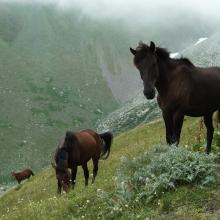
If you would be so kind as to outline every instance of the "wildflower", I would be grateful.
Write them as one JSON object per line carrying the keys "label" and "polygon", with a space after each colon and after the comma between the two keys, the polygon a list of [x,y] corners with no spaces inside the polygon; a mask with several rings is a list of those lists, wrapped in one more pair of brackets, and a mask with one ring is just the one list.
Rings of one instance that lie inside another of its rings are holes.
{"label": "wildflower", "polygon": [[128,204],[125,204],[125,207],[128,208]]}
{"label": "wildflower", "polygon": [[91,202],[89,201],[91,200],[86,200],[87,203]]}

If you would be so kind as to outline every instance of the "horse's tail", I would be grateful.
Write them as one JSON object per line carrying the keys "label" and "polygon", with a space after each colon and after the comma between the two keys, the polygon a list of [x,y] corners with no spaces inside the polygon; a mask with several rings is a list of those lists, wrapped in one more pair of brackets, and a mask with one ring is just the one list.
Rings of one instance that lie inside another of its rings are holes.
{"label": "horse's tail", "polygon": [[113,134],[110,132],[104,132],[106,133],[99,134],[99,135],[103,142],[104,150],[102,153],[101,158],[101,159],[106,160],[108,157],[110,153],[110,149],[113,141]]}

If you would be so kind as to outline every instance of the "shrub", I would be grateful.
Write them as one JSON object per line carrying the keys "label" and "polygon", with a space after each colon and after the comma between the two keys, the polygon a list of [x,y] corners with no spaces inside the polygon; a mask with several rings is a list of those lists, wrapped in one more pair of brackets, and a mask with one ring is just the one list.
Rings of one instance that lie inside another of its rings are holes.
{"label": "shrub", "polygon": [[179,186],[188,184],[202,186],[213,184],[216,180],[217,173],[215,163],[216,156],[212,154],[208,155],[198,152],[192,152],[180,147],[155,146],[153,150],[131,160],[127,158],[123,157],[121,166],[117,173],[116,182],[116,187],[115,192],[111,194],[111,195],[105,192],[99,192],[99,196],[101,196],[108,205],[110,211],[110,215],[114,215],[121,212],[124,208],[138,204],[139,202],[143,202],[147,204],[158,198],[167,191],[174,189]]}

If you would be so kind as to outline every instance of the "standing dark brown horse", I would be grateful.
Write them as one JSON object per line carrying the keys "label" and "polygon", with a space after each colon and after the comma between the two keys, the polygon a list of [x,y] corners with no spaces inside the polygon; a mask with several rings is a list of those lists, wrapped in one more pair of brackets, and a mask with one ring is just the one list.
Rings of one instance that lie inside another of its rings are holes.
{"label": "standing dark brown horse", "polygon": [[102,134],[98,134],[92,130],[89,129],[78,132],[72,132],[68,131],[63,142],[59,146],[57,150],[55,155],[55,159],[56,165],[52,164],[56,170],[56,174],[58,182],[58,193],[61,193],[61,187],[67,192],[70,186],[70,176],[68,172],[69,167],[72,171],[72,185],[74,188],[77,171],[77,166],[82,166],[83,170],[84,170],[85,184],[87,187],[89,176],[89,171],[87,165],[87,163],[91,158],[93,162],[93,176],[92,183],[94,183],[98,170],[98,165],[99,159],[107,159],[110,153],[110,149],[112,144],[113,136],[110,132],[107,132]]}
{"label": "standing dark brown horse", "polygon": [[131,53],[134,55],[134,63],[139,71],[144,84],[144,94],[147,99],[153,99],[155,96],[155,87],[158,92],[158,103],[162,111],[166,129],[166,139],[168,144],[179,144],[180,137],[184,116],[185,115],[195,117],[203,116],[207,131],[207,146],[206,151],[208,154],[211,150],[211,145],[213,137],[214,127],[213,129],[212,118],[213,112],[220,109],[220,68],[216,67],[204,68],[195,67],[187,58],[171,59],[167,50],[156,46],[152,41],[149,46],[143,43],[139,43],[139,46],[135,49],[130,48]]}

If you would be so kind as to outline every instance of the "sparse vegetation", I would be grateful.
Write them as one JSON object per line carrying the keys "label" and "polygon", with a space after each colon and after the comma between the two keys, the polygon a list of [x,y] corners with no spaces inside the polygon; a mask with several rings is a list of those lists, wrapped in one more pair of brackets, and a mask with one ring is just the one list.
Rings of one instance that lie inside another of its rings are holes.
{"label": "sparse vegetation", "polygon": [[[1,219],[20,219],[24,220],[29,219],[34,216],[36,220],[61,219],[107,219],[113,217],[109,214],[111,210],[105,199],[99,197],[101,191],[107,192],[107,195],[114,194],[120,181],[115,179],[117,176],[117,171],[125,169],[125,164],[119,159],[123,156],[129,159],[128,163],[135,164],[133,158],[138,158],[136,177],[133,172],[126,177],[135,178],[137,184],[142,183],[138,178],[140,172],[147,173],[148,169],[146,164],[144,169],[142,169],[141,160],[145,151],[153,152],[153,146],[158,143],[162,144],[165,143],[164,134],[164,125],[162,121],[158,121],[150,124],[143,125],[128,131],[117,136],[114,141],[109,159],[100,163],[100,168],[95,184],[84,188],[84,181],[82,171],[78,172],[76,188],[69,193],[57,197],[56,190],[56,183],[54,171],[50,168],[42,172],[21,185],[14,188],[0,198]],[[164,189],[158,192],[164,192],[157,196],[147,203],[142,199],[138,202],[131,203],[122,201],[123,208],[119,208],[114,215],[114,219],[193,219],[216,219],[220,205],[220,189],[218,181],[207,186],[200,187],[196,182],[192,181],[195,184],[175,184],[175,188],[168,192]],[[198,125],[198,119],[191,119],[187,118],[184,124],[181,142],[182,146],[189,148],[195,144],[196,129]],[[164,160],[166,154],[172,153],[177,156],[178,152],[182,151],[187,155],[193,155],[194,159],[203,159],[201,162],[207,172],[212,167],[212,158],[202,153],[192,153],[183,149],[169,150],[165,147],[164,153],[160,152],[154,156]],[[167,168],[163,162],[156,164],[153,165],[156,166]],[[206,160],[210,164],[203,164]],[[187,173],[187,170],[183,170],[182,173]],[[178,165],[178,157],[175,157]],[[190,164],[194,161],[188,160]],[[113,195],[112,199],[116,199]],[[204,179],[199,180],[204,181]]]}
{"label": "sparse vegetation", "polygon": [[129,207],[131,208],[136,206],[136,204],[140,204],[148,205],[152,202],[158,201],[162,195],[172,190],[178,190],[177,187],[182,186],[193,186],[200,187],[209,186],[215,184],[219,176],[219,169],[217,169],[215,161],[217,156],[213,154],[208,156],[203,153],[189,151],[182,147],[178,147],[174,146],[170,147],[162,145],[155,145],[153,149],[136,158],[130,159],[126,158],[122,158],[122,162],[116,177],[116,188],[114,192],[110,194],[106,192],[100,191],[99,194],[104,200],[109,207],[110,213],[105,213],[113,218],[114,218],[118,215],[123,215],[123,210]]}

